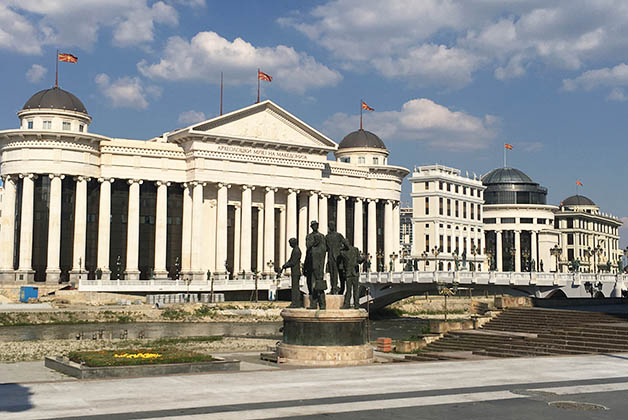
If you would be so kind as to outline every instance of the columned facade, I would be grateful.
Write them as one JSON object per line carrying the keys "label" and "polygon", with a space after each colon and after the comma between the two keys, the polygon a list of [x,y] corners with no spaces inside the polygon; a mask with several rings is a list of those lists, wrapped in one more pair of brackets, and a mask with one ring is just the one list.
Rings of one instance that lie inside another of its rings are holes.
{"label": "columned facade", "polygon": [[[305,241],[311,221],[318,220],[321,233],[327,233],[329,220],[336,220],[337,229],[362,251],[371,255],[371,270],[376,270],[375,259],[378,253],[384,255],[388,264],[394,254],[399,254],[398,213],[401,183],[408,170],[385,163],[358,165],[343,161],[329,161],[326,156],[338,148],[337,144],[271,102],[267,101],[205,122],[146,141],[115,139],[87,133],[87,126],[91,119],[85,111],[49,111],[76,122],[68,132],[39,128],[23,123],[20,129],[0,131],[0,174],[4,182],[0,239],[0,282],[33,282],[37,277],[52,283],[90,279],[130,281],[167,278],[199,281],[207,278],[228,279],[251,276],[254,271],[271,277],[290,255],[289,238],[296,238],[305,258]],[[64,244],[66,201],[71,204],[71,241]],[[46,223],[38,222],[34,215],[42,205],[46,206]],[[21,111],[21,118],[28,118],[39,111],[30,109]],[[377,200],[383,203],[385,215],[378,219]],[[378,232],[384,235],[383,247],[378,248]],[[34,245],[34,239],[43,236],[47,240]],[[38,262],[33,266],[34,248]]]}

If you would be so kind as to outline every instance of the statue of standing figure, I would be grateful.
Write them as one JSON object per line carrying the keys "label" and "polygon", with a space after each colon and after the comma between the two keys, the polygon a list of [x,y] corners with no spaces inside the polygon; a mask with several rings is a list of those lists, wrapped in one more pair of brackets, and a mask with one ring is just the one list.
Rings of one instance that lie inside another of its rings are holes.
{"label": "statue of standing figure", "polygon": [[346,292],[344,296],[344,303],[341,309],[350,309],[351,298],[353,295],[353,306],[356,310],[360,308],[359,297],[359,265],[365,262],[366,260],[357,247],[345,244],[341,254],[343,269],[343,273],[346,277]]}
{"label": "statue of standing figure", "polygon": [[291,268],[291,304],[288,308],[298,308],[302,307],[300,288],[299,282],[300,284],[301,271],[300,267],[302,254],[298,246],[298,242],[296,238],[289,238],[289,245],[293,248],[289,259],[279,270],[278,277],[285,268]]}
{"label": "statue of standing figure", "polygon": [[336,231],[336,226],[335,222],[331,221],[328,224],[328,229],[329,233],[326,236],[328,266],[328,270],[330,274],[330,278],[331,294],[335,295],[338,294],[343,294],[345,289],[345,280],[343,276],[339,276],[339,264],[342,250],[349,244],[342,234]]}
{"label": "statue of standing figure", "polygon": [[312,230],[306,237],[306,255],[304,267],[304,272],[307,277],[308,287],[310,294],[310,309],[315,309],[319,308],[323,310],[326,308],[325,292],[327,285],[324,278],[325,258],[327,252],[327,248],[325,236],[318,231],[319,225],[317,221],[312,221],[310,225]]}

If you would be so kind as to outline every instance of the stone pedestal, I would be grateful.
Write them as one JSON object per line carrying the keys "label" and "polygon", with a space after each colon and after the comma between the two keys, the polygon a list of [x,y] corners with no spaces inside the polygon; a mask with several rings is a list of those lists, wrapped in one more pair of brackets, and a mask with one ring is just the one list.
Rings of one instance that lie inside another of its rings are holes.
{"label": "stone pedestal", "polygon": [[[339,310],[344,302],[344,295],[336,295],[326,294],[326,310]],[[310,304],[310,295],[305,295],[303,299],[304,303],[304,308],[309,308]]]}
{"label": "stone pedestal", "polygon": [[[357,310],[352,309],[346,310],[333,309],[321,310],[312,310],[300,309],[284,309],[281,313],[284,322],[282,343],[278,345],[277,350],[278,361],[282,363],[307,366],[348,366],[369,364],[373,362],[373,350],[367,339],[368,335],[367,312],[361,309]],[[330,300],[326,303],[329,307]]]}
{"label": "stone pedestal", "polygon": [[124,272],[124,280],[139,280],[140,278],[140,271],[138,270],[128,270]]}

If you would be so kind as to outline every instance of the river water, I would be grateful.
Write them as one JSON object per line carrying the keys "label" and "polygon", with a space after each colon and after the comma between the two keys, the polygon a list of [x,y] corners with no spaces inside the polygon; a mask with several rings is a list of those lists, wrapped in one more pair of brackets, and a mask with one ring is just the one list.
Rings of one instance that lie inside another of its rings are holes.
{"label": "river water", "polygon": [[[167,337],[212,336],[249,337],[281,339],[281,322],[222,322],[200,323],[168,322],[170,323],[99,323],[87,324],[53,325],[9,326],[0,327],[0,342],[35,340],[67,339],[71,340],[84,339],[110,339],[114,338],[135,339],[140,338],[155,339]],[[420,333],[426,321],[413,318],[393,319],[369,321],[370,335],[371,340],[381,337],[390,337],[394,339],[403,339]]]}

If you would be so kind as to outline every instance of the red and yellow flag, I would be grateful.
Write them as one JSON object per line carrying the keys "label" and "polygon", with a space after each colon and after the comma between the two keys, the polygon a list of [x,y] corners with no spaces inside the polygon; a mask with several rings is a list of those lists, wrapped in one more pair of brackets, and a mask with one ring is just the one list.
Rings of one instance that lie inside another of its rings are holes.
{"label": "red and yellow flag", "polygon": [[374,109],[369,106],[363,101],[361,101],[361,106],[363,110],[374,111]]}
{"label": "red and yellow flag", "polygon": [[268,82],[272,82],[272,77],[269,75],[265,73],[258,70],[258,78],[259,80],[263,80]]}
{"label": "red and yellow flag", "polygon": [[71,54],[67,53],[58,53],[58,60],[63,62],[76,63],[78,62],[78,58],[75,56]]}
{"label": "red and yellow flag", "polygon": [[513,148],[514,147],[510,144],[506,144],[504,145],[505,149],[512,150]]}
{"label": "red and yellow flag", "polygon": [[583,186],[583,184],[578,180],[577,179],[576,184],[579,186]]}

